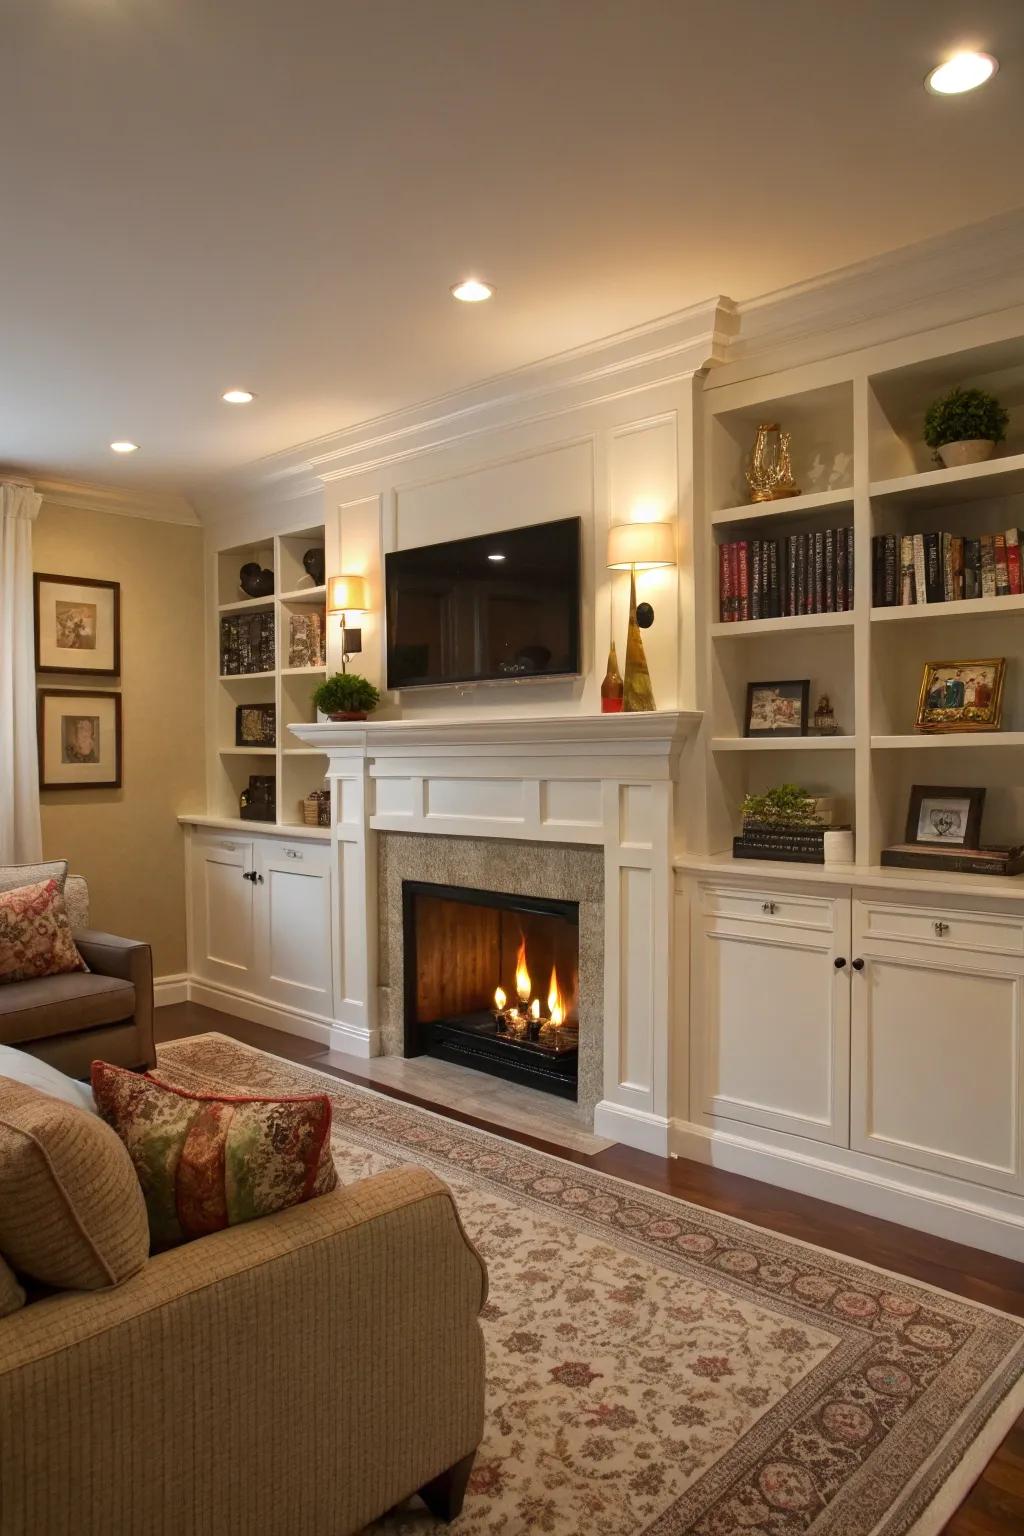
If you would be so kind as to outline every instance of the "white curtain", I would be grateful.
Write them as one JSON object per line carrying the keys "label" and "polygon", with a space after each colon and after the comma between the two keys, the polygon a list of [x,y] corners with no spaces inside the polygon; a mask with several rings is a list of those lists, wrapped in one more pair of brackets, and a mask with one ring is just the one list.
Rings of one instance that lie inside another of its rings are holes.
{"label": "white curtain", "polygon": [[37,745],[33,602],[32,528],[42,499],[30,486],[13,482],[0,482],[0,865],[36,861],[41,858],[41,836]]}

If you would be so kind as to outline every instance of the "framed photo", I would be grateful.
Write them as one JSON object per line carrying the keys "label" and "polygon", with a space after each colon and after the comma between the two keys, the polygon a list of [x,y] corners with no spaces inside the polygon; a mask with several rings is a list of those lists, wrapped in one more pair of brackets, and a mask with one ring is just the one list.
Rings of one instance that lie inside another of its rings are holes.
{"label": "framed photo", "polygon": [[748,683],[747,690],[744,735],[748,737],[772,737],[807,736],[810,679]]}
{"label": "framed photo", "polygon": [[44,673],[77,673],[112,677],[120,675],[120,583],[92,579],[37,573],[34,577],[34,621],[37,670]]}
{"label": "framed photo", "polygon": [[236,707],[235,745],[239,747],[274,747],[276,743],[276,707],[274,703],[267,704],[243,704]]}
{"label": "framed photo", "polygon": [[953,787],[912,785],[911,791],[905,841],[939,847],[970,849],[978,849],[985,792],[983,787],[957,788]]}
{"label": "framed photo", "polygon": [[931,662],[925,663],[914,729],[923,732],[994,731],[1000,729],[1006,664],[1005,658],[965,661]]}
{"label": "framed photo", "polygon": [[96,788],[120,788],[122,781],[122,699],[120,693],[44,689],[38,695],[38,743],[41,789],[54,790]]}

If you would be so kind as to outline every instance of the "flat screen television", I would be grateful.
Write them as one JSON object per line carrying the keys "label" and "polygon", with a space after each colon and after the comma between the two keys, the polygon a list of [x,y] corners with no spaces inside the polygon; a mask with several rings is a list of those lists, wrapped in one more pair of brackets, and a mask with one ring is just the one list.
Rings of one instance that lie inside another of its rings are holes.
{"label": "flat screen television", "polygon": [[388,689],[490,681],[534,679],[577,675],[580,667],[580,518],[566,519],[389,553],[385,561]]}

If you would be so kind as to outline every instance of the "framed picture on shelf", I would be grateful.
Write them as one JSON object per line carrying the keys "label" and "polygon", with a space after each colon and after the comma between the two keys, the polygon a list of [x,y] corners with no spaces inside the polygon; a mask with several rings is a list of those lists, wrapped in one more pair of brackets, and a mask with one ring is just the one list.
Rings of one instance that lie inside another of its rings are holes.
{"label": "framed picture on shelf", "polygon": [[747,690],[744,733],[745,737],[795,737],[807,735],[808,725],[810,679],[747,683]]}
{"label": "framed picture on shelf", "polygon": [[245,704],[236,706],[235,745],[239,747],[274,747],[276,743],[276,707],[274,703],[266,704]]}
{"label": "framed picture on shelf", "polygon": [[915,729],[921,732],[949,732],[996,731],[1000,729],[1006,664],[1005,658],[978,660],[931,662],[925,664],[919,697]]}
{"label": "framed picture on shelf", "polygon": [[99,788],[120,788],[122,781],[122,701],[120,693],[46,689],[38,694],[38,746],[41,790],[57,790]]}
{"label": "framed picture on shelf", "polygon": [[37,671],[45,673],[81,673],[96,676],[118,676],[120,672],[120,583],[90,578],[34,573],[34,627]]}
{"label": "framed picture on shelf", "polygon": [[985,791],[982,787],[957,787],[912,785],[905,838],[907,844],[922,844],[953,849],[978,849]]}

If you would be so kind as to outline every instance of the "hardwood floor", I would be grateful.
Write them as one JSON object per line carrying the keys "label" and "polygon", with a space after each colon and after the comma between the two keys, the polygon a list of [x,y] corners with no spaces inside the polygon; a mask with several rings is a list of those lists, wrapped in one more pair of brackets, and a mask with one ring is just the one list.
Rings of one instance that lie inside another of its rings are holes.
{"label": "hardwood floor", "polygon": [[[501,1134],[522,1143],[803,1240],[887,1268],[1019,1316],[1024,1316],[1024,1265],[763,1183],[682,1159],[663,1159],[616,1144],[594,1153],[560,1147],[525,1133],[502,1128]],[[489,1123],[371,1078],[366,1062],[325,1051],[319,1044],[189,1003],[157,1009],[156,1026],[158,1042],[214,1030],[270,1052],[422,1107],[438,1109],[455,1120],[493,1130]],[[942,1536],[1021,1536],[1024,1531],[1024,1418],[1022,1414],[945,1530]]]}

